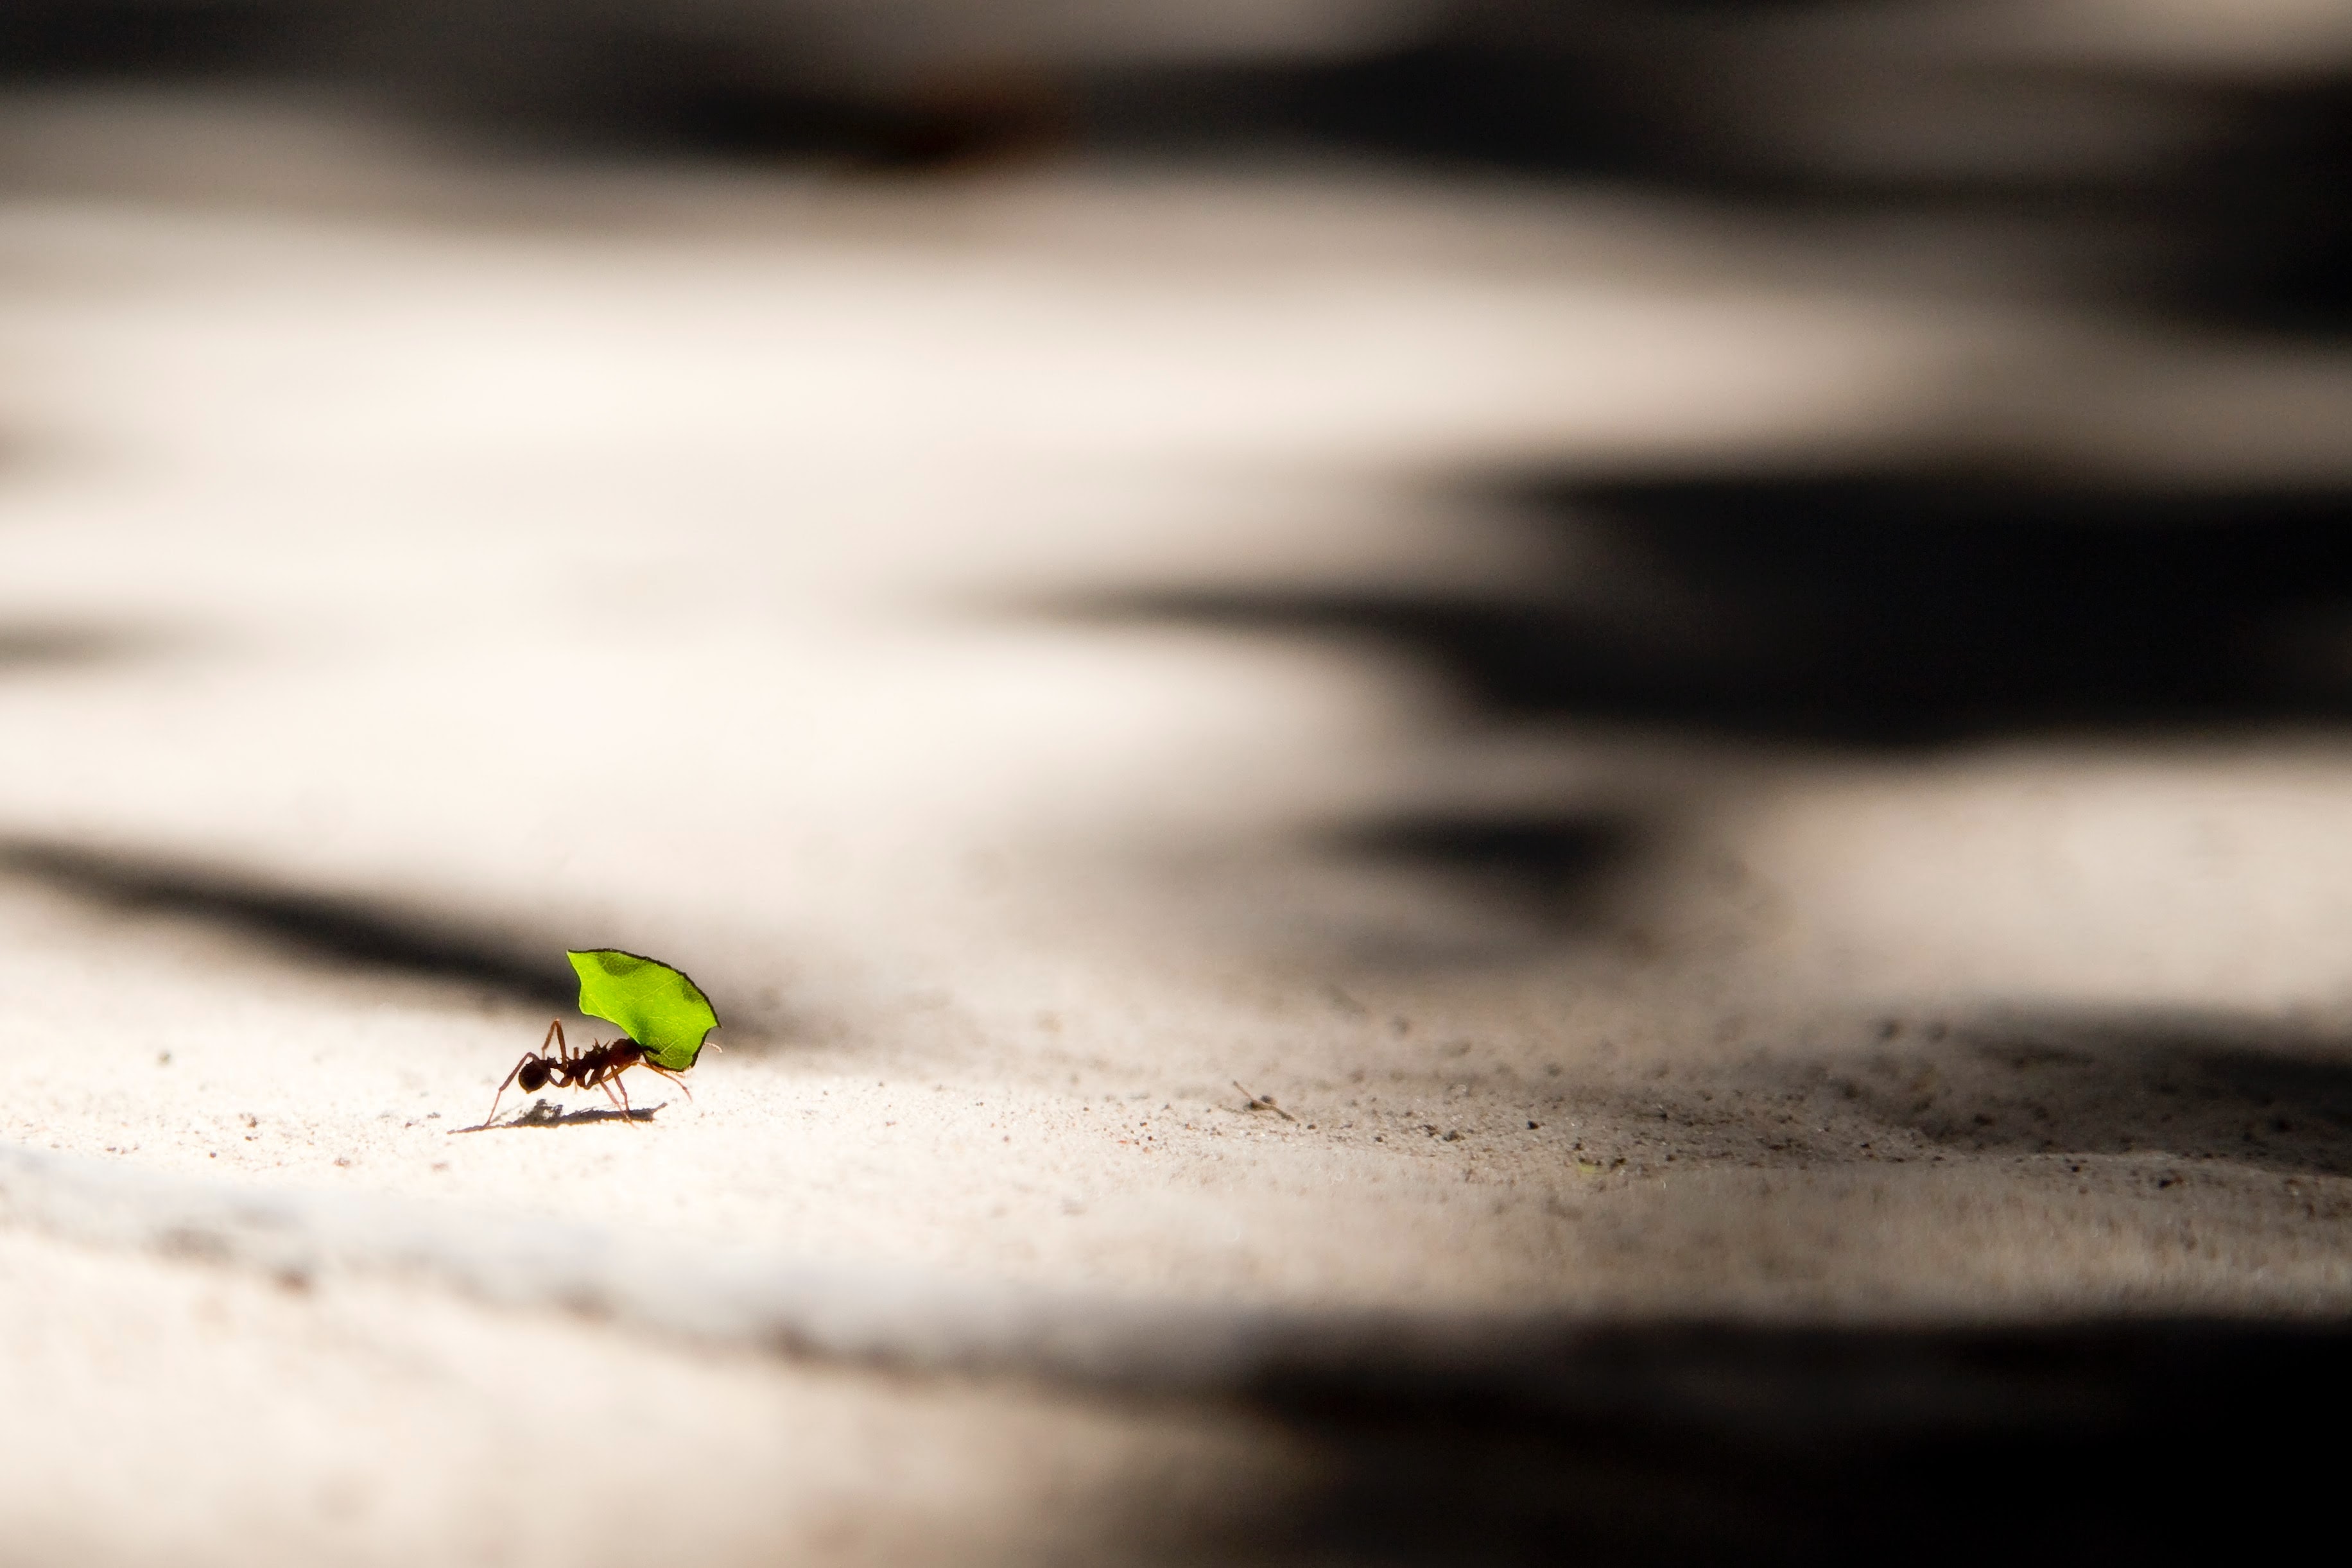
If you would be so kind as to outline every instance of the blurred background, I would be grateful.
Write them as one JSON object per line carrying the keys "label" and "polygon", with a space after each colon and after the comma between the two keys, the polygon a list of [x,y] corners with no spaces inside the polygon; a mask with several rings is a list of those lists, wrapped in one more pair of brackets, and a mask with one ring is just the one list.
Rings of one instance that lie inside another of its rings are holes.
{"label": "blurred background", "polygon": [[[2293,1430],[2352,1375],[2352,9],[2326,0],[1197,0],[1150,8],[1091,0],[12,0],[0,13],[0,1278],[9,1288],[0,1523],[28,1561],[1628,1562],[2179,1550],[2288,1530],[2329,1493]],[[453,1140],[571,994],[562,948],[610,943],[679,961],[711,992],[730,1046],[635,1136],[575,1103]],[[650,1452],[667,1503],[569,1481]]]}

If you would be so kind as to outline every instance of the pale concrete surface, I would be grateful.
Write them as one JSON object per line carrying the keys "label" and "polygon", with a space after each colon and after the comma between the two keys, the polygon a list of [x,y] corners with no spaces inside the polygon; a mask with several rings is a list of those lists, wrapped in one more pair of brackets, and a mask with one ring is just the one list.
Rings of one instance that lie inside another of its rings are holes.
{"label": "pale concrete surface", "polygon": [[[1054,167],[902,188],[782,177],[482,172],[310,121],[80,102],[16,111],[56,142],[0,211],[0,988],[7,1139],[80,1164],[9,1167],[1,1497],[20,1560],[1017,1561],[1231,1554],[1308,1459],[1244,1407],[862,1373],[773,1355],[749,1329],[670,1338],[520,1262],[501,1306],[449,1288],[436,1249],[543,1221],[570,1256],[656,1240],[719,1268],[815,1268],[952,1312],[971,1289],[1202,1313],[1241,1335],[1256,1310],[1946,1323],[2100,1312],[2338,1315],[2352,1297],[2340,1124],[2352,862],[2352,750],[2326,732],[2031,737],[1875,752],[1485,714],[1389,644],[1224,629],[1121,610],[1160,591],[1495,595],[1559,567],[1560,542],[1454,476],[1534,465],[1699,471],[1963,445],[2206,486],[2342,479],[2352,369],[2314,350],[2180,341],[2067,314],[1978,261],[1964,290],[1867,235],[1318,167],[1213,175]],[[583,1118],[463,1133],[557,1007],[563,946],[611,944],[688,967],[727,1020],[687,1103],[645,1082],[646,1124]],[[93,1219],[47,1191],[94,1160],[199,1189],[393,1202],[413,1250],[367,1249],[365,1207],[318,1209],[357,1263],[284,1283],[251,1251]],[[1639,819],[1639,858],[1554,891],[1349,844],[1480,814]],[[142,189],[108,137],[219,146],[200,199]],[[2297,419],[2211,420],[2270,394]]]}
{"label": "pale concrete surface", "polygon": [[11,1352],[0,1381],[11,1408],[1,1495],[13,1562],[604,1563],[821,1561],[1086,1562],[1158,1554],[1177,1529],[1231,1510],[1236,1477],[1255,1487],[1298,1467],[1277,1433],[1186,1411],[1079,1405],[1018,1388],[848,1375],[757,1354],[687,1353],[555,1315],[488,1312],[426,1293],[342,1284],[315,1294],[234,1272],[98,1253],[11,1234],[0,1271]]}

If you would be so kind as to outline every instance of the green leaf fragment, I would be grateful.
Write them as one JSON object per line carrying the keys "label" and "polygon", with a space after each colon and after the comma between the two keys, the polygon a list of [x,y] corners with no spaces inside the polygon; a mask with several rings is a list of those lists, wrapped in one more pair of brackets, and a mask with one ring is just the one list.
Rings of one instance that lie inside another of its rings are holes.
{"label": "green leaf fragment", "polygon": [[702,990],[680,970],[653,959],[614,949],[592,949],[567,953],[581,982],[579,1008],[583,1014],[611,1021],[645,1050],[647,1061],[667,1071],[679,1071],[691,1068],[709,1031],[719,1024]]}

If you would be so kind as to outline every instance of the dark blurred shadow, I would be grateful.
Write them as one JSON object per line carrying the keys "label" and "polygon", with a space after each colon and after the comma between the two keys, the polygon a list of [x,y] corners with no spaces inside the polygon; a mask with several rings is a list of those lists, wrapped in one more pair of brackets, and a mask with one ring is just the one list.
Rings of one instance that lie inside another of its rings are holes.
{"label": "dark blurred shadow", "polygon": [[2168,1155],[2186,1160],[2215,1160],[2292,1173],[2352,1176],[2352,1041],[2299,1033],[2243,1019],[2153,1015],[2144,1018],[2040,1018],[1971,1026],[1935,1049],[1881,1051],[1860,1067],[1833,1069],[1827,1081],[1855,1113],[1954,1147],[2042,1153]]}
{"label": "dark blurred shadow", "polygon": [[431,29],[412,26],[393,36],[364,75],[380,74],[386,57],[402,97],[481,143],[530,148],[593,161],[677,158],[831,167],[863,174],[946,172],[1021,161],[1070,146],[1075,133],[1071,96],[1054,74],[995,61],[887,83],[793,69],[790,56],[740,47],[724,37],[686,38],[654,8],[635,16],[615,9],[578,30],[555,32],[561,69],[546,71],[533,17],[507,16],[509,47],[472,55],[452,72]]}
{"label": "dark blurred shadow", "polygon": [[1438,1348],[1398,1334],[1331,1333],[1269,1356],[1246,1401],[1286,1423],[1322,1479],[1302,1490],[1243,1499],[1186,1546],[1221,1561],[1356,1563],[2024,1563],[2166,1562],[2277,1549],[2333,1524],[2335,1445],[2300,1437],[2352,1396],[2352,1336],[2338,1330],[2245,1322],[2110,1321],[2009,1328],[1853,1328],[1675,1323],[1511,1332]]}
{"label": "dark blurred shadow", "polygon": [[2352,86],[2345,62],[2273,75],[2189,51],[2078,62],[1968,47],[1965,6],[1842,0],[1726,5],[1685,0],[1620,0],[1566,11],[1505,4],[1454,7],[1421,33],[1370,55],[1307,63],[1098,74],[1086,85],[1090,127],[1101,141],[1183,155],[1226,148],[1306,143],[1426,166],[1663,192],[1780,217],[1891,215],[2000,225],[2091,242],[2107,264],[2074,281],[2079,305],[2273,331],[2340,333],[2352,329],[2352,219],[2339,195],[2352,172]]}
{"label": "dark blurred shadow", "polygon": [[1569,549],[1557,574],[1494,592],[1175,591],[1114,595],[1076,607],[1081,613],[1354,637],[1414,655],[1449,675],[1472,706],[1499,717],[1558,716],[1759,738],[1866,746],[1932,745],[2026,731],[2123,732],[2289,723],[2339,725],[2352,710],[2352,550],[2346,493],[2142,494],[2053,478],[1926,473],[1568,485],[1532,490]]}
{"label": "dark blurred shadow", "polygon": [[511,1001],[568,1012],[576,999],[576,981],[565,966],[523,957],[524,943],[382,902],[284,887],[230,872],[181,862],[36,839],[0,837],[0,876],[28,881],[111,908],[196,920],[257,938],[297,956],[338,966],[385,970],[477,987]]}
{"label": "dark blurred shadow", "polygon": [[2182,316],[2221,326],[2285,334],[2352,333],[2352,214],[2342,195],[2352,181],[2352,86],[2340,70],[2333,77],[2244,91],[2232,106],[2234,135],[2165,183],[2151,204],[2168,241],[2162,263],[2153,274],[2157,304]]}
{"label": "dark blurred shadow", "polygon": [[[1109,46],[1081,12],[1016,6],[1000,40],[950,5],[902,6],[879,28],[839,6],[785,3],[744,8],[518,0],[20,0],[0,10],[0,82],[229,77],[303,84],[406,105],[492,143],[835,161],[866,168],[942,169],[1055,147],[1179,157],[1332,150],[1388,162],[1498,171],[1528,182],[1603,183],[1761,209],[1996,220],[2124,238],[2126,254],[2074,288],[2087,310],[2147,310],[2272,331],[2352,330],[2352,222],[2338,196],[2352,168],[2352,68],[2339,59],[2249,68],[2221,28],[2210,48],[2067,51],[1999,44],[2011,23],[1932,0],[1793,0],[1738,5],[1696,0],[1595,0],[1572,7],[1476,0],[1338,23],[1321,45],[1285,48],[1251,26],[1200,18],[1176,31],[1192,42],[1167,52]],[[2261,58],[2266,20],[2243,22]]]}
{"label": "dark blurred shadow", "polygon": [[153,653],[163,645],[163,640],[153,635],[97,626],[0,624],[0,672],[102,664]]}
{"label": "dark blurred shadow", "polygon": [[0,83],[44,83],[62,79],[207,76],[225,71],[240,72],[283,57],[303,7],[251,0],[16,0],[0,9]]}
{"label": "dark blurred shadow", "polygon": [[1341,856],[1448,877],[1469,891],[1504,903],[1551,927],[1571,929],[1586,926],[1605,915],[1608,889],[1617,876],[1637,862],[1645,832],[1630,812],[1590,811],[1456,812],[1402,813],[1378,822],[1326,832],[1319,846]]}
{"label": "dark blurred shadow", "polygon": [[[1707,1157],[1801,1165],[1866,1165],[1919,1157],[1920,1148],[2051,1156],[2139,1155],[2162,1185],[2199,1163],[2302,1176],[2352,1176],[2352,1037],[2239,1016],[2152,1010],[2147,1012],[2011,1013],[1916,1028],[1884,1019],[1876,1045],[1832,1056],[1769,1056],[1625,1087],[1600,1084],[1585,1091],[1628,1125],[1652,1118],[1670,1101]],[[2332,1218],[2352,1218],[2352,1195],[2313,1197],[2305,1207]]]}

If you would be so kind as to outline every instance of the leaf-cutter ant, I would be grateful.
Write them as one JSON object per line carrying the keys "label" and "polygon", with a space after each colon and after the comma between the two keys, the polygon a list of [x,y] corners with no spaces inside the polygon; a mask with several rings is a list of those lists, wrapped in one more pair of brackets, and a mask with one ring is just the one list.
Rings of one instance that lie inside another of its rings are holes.
{"label": "leaf-cutter ant", "polygon": [[601,1087],[621,1110],[624,1120],[635,1124],[634,1111],[619,1077],[632,1067],[641,1067],[677,1084],[690,1101],[693,1094],[677,1075],[648,1060],[646,1051],[635,1040],[625,1038],[601,1042],[576,1052],[568,1047],[561,1019],[552,1021],[539,1051],[526,1053],[501,1084],[481,1127],[491,1125],[506,1088],[518,1083],[525,1093],[535,1093],[551,1082],[562,1089]]}

